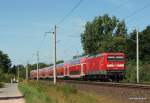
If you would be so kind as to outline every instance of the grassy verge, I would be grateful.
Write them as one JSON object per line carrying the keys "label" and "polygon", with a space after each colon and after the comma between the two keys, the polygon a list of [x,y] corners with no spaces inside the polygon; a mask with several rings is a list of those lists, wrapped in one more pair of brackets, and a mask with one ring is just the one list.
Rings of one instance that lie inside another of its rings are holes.
{"label": "grassy verge", "polygon": [[69,85],[61,85],[61,86],[59,85],[55,86],[41,83],[41,82],[38,83],[31,81],[27,82],[23,82],[19,84],[19,88],[21,91],[25,96],[26,103],[99,103],[99,100],[97,96],[91,93],[88,93],[82,92],[76,89],[76,87]]}

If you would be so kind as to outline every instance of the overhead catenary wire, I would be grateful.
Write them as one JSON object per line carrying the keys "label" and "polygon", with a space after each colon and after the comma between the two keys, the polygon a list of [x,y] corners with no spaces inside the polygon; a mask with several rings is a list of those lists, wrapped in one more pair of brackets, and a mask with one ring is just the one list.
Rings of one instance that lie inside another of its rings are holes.
{"label": "overhead catenary wire", "polygon": [[110,11],[107,12],[109,13],[113,12],[117,10],[118,10],[124,6],[128,4],[129,1],[130,1],[132,0],[127,0],[127,1],[121,3],[116,7],[115,8],[110,10]]}
{"label": "overhead catenary wire", "polygon": [[[126,0],[125,2],[121,3],[116,7],[115,8],[110,10],[109,13],[117,10],[127,4],[130,0]],[[67,15],[65,15],[63,19],[62,18],[58,24],[62,23],[67,16],[68,15],[69,16],[71,12],[72,14],[72,9]],[[72,35],[68,35],[69,38],[80,38],[80,34],[79,36]],[[82,0],[80,0],[75,7],[78,5],[79,6],[81,4]],[[73,10],[74,12],[74,9]]]}
{"label": "overhead catenary wire", "polygon": [[65,21],[74,11],[78,8],[83,1],[84,0],[79,0],[79,1],[67,14],[55,25],[58,25]]}
{"label": "overhead catenary wire", "polygon": [[37,51],[40,52],[45,40],[46,35],[45,33],[42,37],[41,42],[36,51],[34,52],[36,53],[33,53],[30,60],[33,59],[33,58],[36,54]]}
{"label": "overhead catenary wire", "polygon": [[[128,15],[124,18],[125,20],[130,18],[135,15],[147,8],[150,7],[150,3],[149,3],[144,6],[134,11],[130,14]],[[122,3],[115,8],[109,11],[108,13],[110,13],[114,11],[118,10],[124,6],[124,5],[128,4],[129,1],[132,1],[130,0],[125,1],[124,3]]]}
{"label": "overhead catenary wire", "polygon": [[42,47],[44,43],[46,35],[47,34],[44,34],[41,40],[41,42],[37,50],[39,51]]}

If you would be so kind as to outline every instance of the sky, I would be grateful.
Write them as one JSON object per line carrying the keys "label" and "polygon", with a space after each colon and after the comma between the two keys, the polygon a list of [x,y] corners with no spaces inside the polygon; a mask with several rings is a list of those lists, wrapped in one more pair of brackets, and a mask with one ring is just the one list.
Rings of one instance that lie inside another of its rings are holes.
{"label": "sky", "polygon": [[150,1],[148,0],[89,0],[83,0],[77,8],[62,22],[58,24],[64,16],[68,14],[71,10],[80,0],[0,0],[0,48],[3,52],[8,54],[13,64],[26,64],[27,62],[32,63],[36,63],[36,52],[39,50],[40,62],[51,63],[53,60],[53,43],[52,34],[45,34],[45,32],[54,32],[54,25],[57,24],[57,60],[67,60],[71,59],[75,55],[82,54],[83,51],[80,38],[80,34],[84,31],[84,26],[87,21],[91,21],[97,16],[108,14],[111,16],[116,16],[120,20],[125,20],[127,26],[128,32],[132,31],[135,26],[138,26],[140,30],[144,29],[148,25],[150,25],[150,20],[149,22],[150,15],[149,10],[150,12]]}

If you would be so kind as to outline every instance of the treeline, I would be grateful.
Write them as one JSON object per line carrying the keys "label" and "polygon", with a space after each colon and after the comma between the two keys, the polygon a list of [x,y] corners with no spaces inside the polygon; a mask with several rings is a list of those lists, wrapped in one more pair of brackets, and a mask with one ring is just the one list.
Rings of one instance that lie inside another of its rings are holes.
{"label": "treeline", "polygon": [[[29,64],[25,65],[19,64],[21,65],[13,65],[12,69],[12,73],[15,77],[17,80],[18,76],[18,71],[19,73],[20,80],[21,79],[25,79],[26,77],[26,68],[28,68],[28,77],[30,75],[30,71],[36,69],[37,68],[37,64]],[[45,63],[39,63],[39,68],[42,68],[50,66],[49,65]]]}
{"label": "treeline", "polygon": [[11,61],[8,55],[4,53],[0,50],[0,84],[1,82],[10,81],[10,79],[9,79],[11,76]]}
{"label": "treeline", "polygon": [[[12,66],[11,61],[8,55],[9,54],[6,54],[0,50],[0,84],[1,86],[1,82],[11,82],[11,79],[16,78],[14,79],[19,79],[17,78],[18,74],[18,70],[19,72],[19,74],[21,78],[25,79],[26,75],[26,65],[21,65],[23,64],[17,65],[13,65]],[[36,64],[29,64],[27,65],[28,67],[28,72],[29,70],[28,74],[31,70],[38,68],[36,66]],[[52,65],[51,63],[50,65],[43,63],[39,63],[39,68],[47,67],[48,66]],[[58,63],[61,62],[63,61],[58,61]]]}
{"label": "treeline", "polygon": [[[37,64],[36,63],[34,64],[29,64],[25,65],[21,64],[17,65],[13,65],[12,66],[11,61],[8,55],[8,54],[6,54],[0,50],[0,84],[1,86],[1,82],[10,82],[12,81],[10,80],[15,78],[16,81],[18,78],[18,72],[19,74],[20,79],[25,79],[26,77],[26,68],[28,68],[28,76],[30,75],[30,71],[36,69],[37,69]],[[39,65],[39,69],[42,68],[50,66],[54,65],[53,64],[49,64],[43,63],[42,62],[38,64]],[[62,60],[58,60],[56,63],[57,64],[65,62]]]}
{"label": "treeline", "polygon": [[[28,68],[28,76],[30,76],[30,71],[32,70],[36,70],[37,68],[37,64],[35,63],[33,64],[29,64],[25,65],[19,64],[21,65],[13,65],[12,68],[12,72],[11,70],[12,74],[16,77],[14,78],[18,78],[17,75],[18,77],[18,73],[19,71],[19,75],[20,79],[25,79],[26,77],[26,68]],[[49,64],[40,62],[39,64],[38,62],[38,65],[39,69],[50,66],[54,65],[53,64]],[[57,64],[65,62],[62,60],[58,60],[56,63]]]}
{"label": "treeline", "polygon": [[[81,35],[81,42],[83,47],[84,53],[83,55],[99,53],[104,52],[122,52],[126,54],[126,66],[127,68],[126,73],[125,80],[132,82],[135,82],[136,80],[136,62],[135,64],[136,58],[136,30],[133,26],[131,33],[127,31],[127,27],[124,20],[120,20],[118,19],[114,16],[110,17],[110,16],[106,14],[106,15],[95,17],[92,21],[88,21],[85,26],[85,30],[84,31]],[[144,30],[139,31],[139,49],[140,69],[140,80],[141,82],[146,81],[150,81],[150,64],[149,66],[150,60],[150,26],[146,26],[144,29]]]}

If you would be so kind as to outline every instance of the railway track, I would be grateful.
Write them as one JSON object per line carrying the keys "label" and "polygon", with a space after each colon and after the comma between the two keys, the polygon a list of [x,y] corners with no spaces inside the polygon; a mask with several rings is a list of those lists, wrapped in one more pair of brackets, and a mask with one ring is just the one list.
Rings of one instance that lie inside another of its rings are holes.
{"label": "railway track", "polygon": [[101,86],[114,87],[127,88],[142,89],[146,89],[150,90],[150,85],[144,84],[140,84],[126,83],[122,83],[108,82],[103,82],[89,81],[84,81],[70,80],[59,80],[56,82],[61,82],[73,84],[80,84],[87,85],[91,85],[95,86],[93,85]]}

